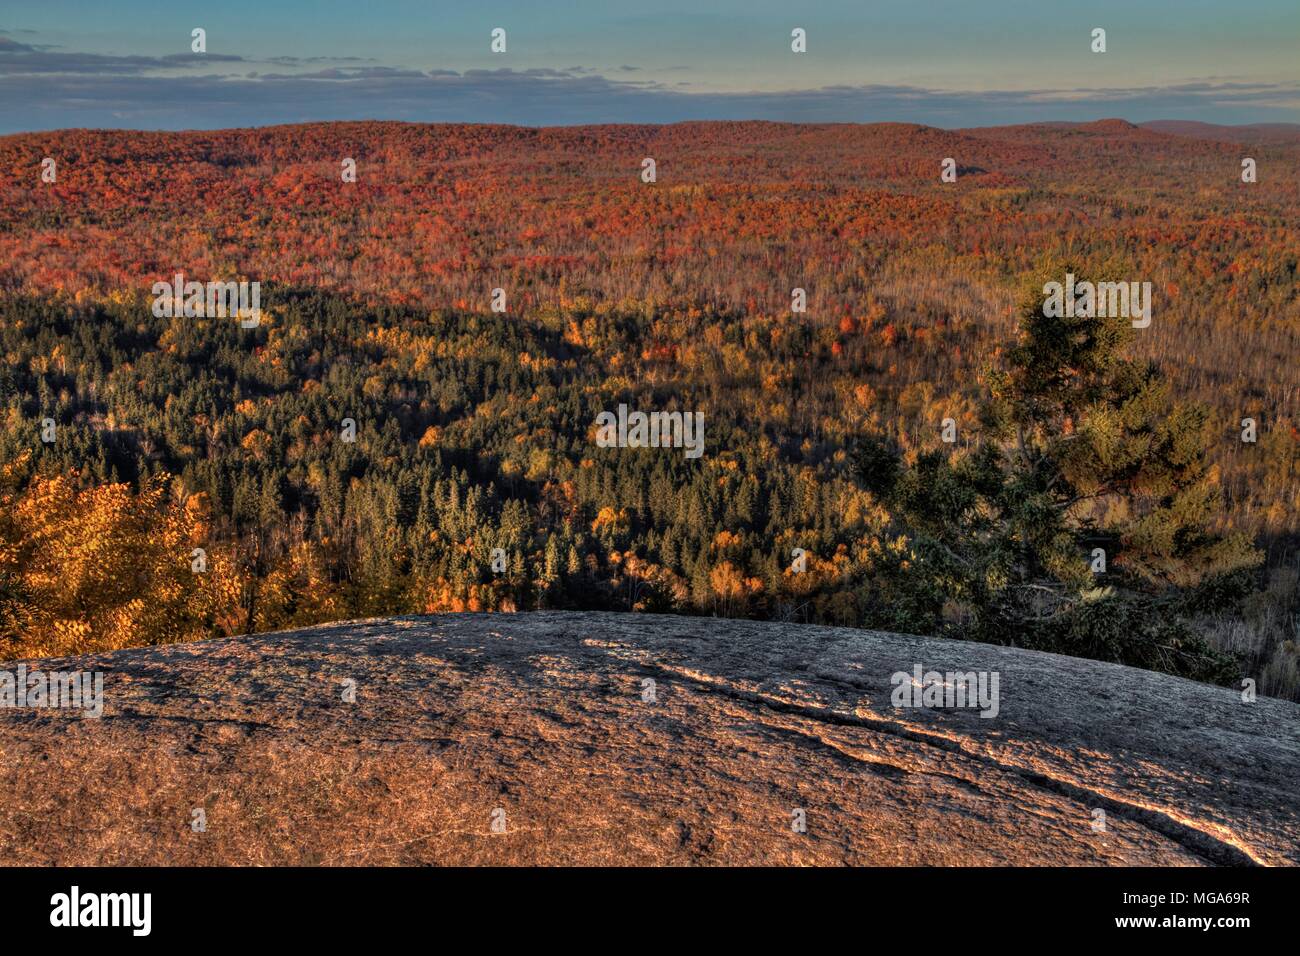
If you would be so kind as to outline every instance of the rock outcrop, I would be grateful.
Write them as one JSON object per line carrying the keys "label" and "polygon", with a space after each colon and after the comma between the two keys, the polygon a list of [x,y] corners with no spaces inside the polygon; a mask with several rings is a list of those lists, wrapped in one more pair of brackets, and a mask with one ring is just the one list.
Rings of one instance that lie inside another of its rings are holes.
{"label": "rock outcrop", "polygon": [[[0,740],[5,768],[0,794],[0,860],[8,864],[1229,864],[1300,864],[1300,706],[1116,665],[986,645],[850,629],[665,616],[558,612],[396,618],[54,661],[27,662],[28,669],[103,671],[104,711],[99,719],[43,709],[0,709]],[[988,706],[895,707],[895,673],[931,672],[997,675],[996,716]]]}

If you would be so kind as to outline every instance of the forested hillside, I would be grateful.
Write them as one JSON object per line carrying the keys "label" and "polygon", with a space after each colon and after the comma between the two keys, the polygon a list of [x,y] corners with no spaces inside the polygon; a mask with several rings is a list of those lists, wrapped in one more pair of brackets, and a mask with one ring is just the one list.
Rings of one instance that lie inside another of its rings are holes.
{"label": "forested hillside", "polygon": [[[867,435],[891,443],[908,462],[927,452],[973,456],[990,378],[1017,340],[1024,283],[1050,262],[1153,283],[1153,322],[1125,344],[1129,357],[1158,366],[1178,398],[1206,406],[1213,532],[1243,532],[1263,553],[1244,602],[1185,606],[1206,653],[1238,654],[1236,667],[1164,668],[1219,680],[1253,674],[1264,693],[1296,695],[1297,543],[1300,538],[1300,293],[1300,141],[1276,137],[1254,145],[1171,136],[1114,122],[951,132],[903,125],[821,126],[728,123],[541,129],[364,123],[202,133],[62,132],[0,138],[0,500],[0,638],[6,656],[67,653],[285,627],[362,615],[548,607],[717,613],[932,632],[963,627],[965,597],[918,587],[914,530],[863,481],[857,449]],[[691,460],[675,449],[597,447],[594,420],[618,406],[704,413],[705,455]],[[156,316],[150,287],[180,272],[188,278],[260,281],[262,320],[252,329],[231,318]],[[1130,660],[1126,652],[1079,646],[1073,652]],[[1244,156],[1257,161],[1258,182],[1240,181]],[[940,182],[945,157],[956,159],[957,182]],[[1241,441],[1243,417],[1258,422],[1257,441]],[[792,311],[793,289],[806,290],[807,312]],[[41,181],[44,158],[56,160],[57,180]],[[656,182],[642,180],[643,158],[655,159]],[[957,441],[942,442],[943,420],[952,419]],[[339,176],[350,157],[357,181]]]}

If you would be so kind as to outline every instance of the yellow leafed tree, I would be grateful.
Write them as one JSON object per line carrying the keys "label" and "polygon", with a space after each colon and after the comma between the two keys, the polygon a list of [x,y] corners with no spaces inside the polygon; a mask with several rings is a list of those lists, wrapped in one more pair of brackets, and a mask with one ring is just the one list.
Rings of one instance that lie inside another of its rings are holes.
{"label": "yellow leafed tree", "polygon": [[7,658],[69,655],[208,637],[221,606],[238,599],[239,587],[223,554],[205,553],[199,561],[193,550],[208,546],[208,508],[200,496],[169,497],[166,479],[154,480],[138,495],[123,483],[80,488],[76,476],[35,476],[20,490],[25,458],[0,469],[0,655]]}

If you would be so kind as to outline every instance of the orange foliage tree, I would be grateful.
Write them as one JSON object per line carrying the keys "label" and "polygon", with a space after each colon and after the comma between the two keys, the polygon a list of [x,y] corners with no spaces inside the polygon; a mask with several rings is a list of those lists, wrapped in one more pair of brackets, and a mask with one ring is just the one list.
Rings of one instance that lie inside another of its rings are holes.
{"label": "orange foliage tree", "polygon": [[0,653],[7,657],[60,656],[208,637],[221,604],[237,601],[238,588],[221,556],[205,556],[206,572],[195,572],[193,551],[207,541],[208,518],[201,496],[169,497],[167,479],[154,479],[137,495],[124,483],[79,489],[74,476],[34,476],[23,490],[17,490],[25,458],[0,469]]}

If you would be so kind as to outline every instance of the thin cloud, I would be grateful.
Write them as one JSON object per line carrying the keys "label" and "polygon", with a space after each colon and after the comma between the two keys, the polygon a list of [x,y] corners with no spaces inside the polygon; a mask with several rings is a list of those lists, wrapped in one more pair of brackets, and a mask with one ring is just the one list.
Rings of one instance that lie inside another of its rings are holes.
{"label": "thin cloud", "polygon": [[[912,121],[942,126],[971,126],[1051,120],[1085,120],[1118,113],[1131,119],[1192,118],[1215,122],[1284,122],[1299,119],[1300,83],[1260,83],[1231,78],[1198,78],[1164,86],[976,91],[946,90],[905,85],[841,84],[779,92],[694,92],[648,80],[611,78],[585,67],[513,69],[423,70],[381,65],[350,65],[355,59],[277,57],[254,61],[231,55],[181,53],[159,57],[55,52],[0,35],[0,132],[71,127],[214,128],[323,120],[368,119],[556,125],[622,122],[657,123],[706,119],[761,119],[816,122]],[[263,74],[250,69],[265,64],[282,70]],[[634,67],[610,67],[613,73],[635,72]]]}

